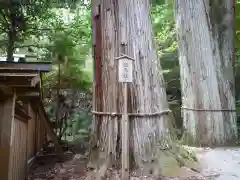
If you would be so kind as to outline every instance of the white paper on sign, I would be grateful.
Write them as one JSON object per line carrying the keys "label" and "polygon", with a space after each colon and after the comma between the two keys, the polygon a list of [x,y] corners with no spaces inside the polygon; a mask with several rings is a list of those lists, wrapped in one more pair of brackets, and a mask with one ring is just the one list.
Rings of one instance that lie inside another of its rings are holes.
{"label": "white paper on sign", "polygon": [[121,59],[120,61],[119,59],[118,70],[118,76],[119,82],[132,82],[133,80],[133,71],[132,73],[133,69],[132,60],[126,59]]}

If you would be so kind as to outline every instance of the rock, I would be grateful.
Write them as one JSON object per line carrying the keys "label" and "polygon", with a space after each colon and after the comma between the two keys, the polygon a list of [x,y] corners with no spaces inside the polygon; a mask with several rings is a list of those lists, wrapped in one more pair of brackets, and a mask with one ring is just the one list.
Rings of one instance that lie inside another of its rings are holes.
{"label": "rock", "polygon": [[74,159],[79,159],[83,157],[84,156],[80,154],[76,154],[75,156],[74,154]]}
{"label": "rock", "polygon": [[155,175],[160,175],[160,174],[164,176],[172,176],[170,177],[178,176],[180,172],[180,167],[178,161],[176,159],[170,152],[166,151],[160,151],[158,155],[159,160],[157,165],[157,169],[155,169],[154,174]]}
{"label": "rock", "polygon": [[65,174],[67,171],[68,170],[64,168],[60,168],[62,169],[59,169],[59,173],[61,174]]}

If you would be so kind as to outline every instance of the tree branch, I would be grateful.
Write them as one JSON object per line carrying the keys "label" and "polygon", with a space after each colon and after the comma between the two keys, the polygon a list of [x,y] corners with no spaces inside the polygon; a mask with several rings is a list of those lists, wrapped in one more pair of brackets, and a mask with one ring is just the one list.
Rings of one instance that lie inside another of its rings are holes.
{"label": "tree branch", "polygon": [[8,21],[7,20],[5,13],[4,14],[3,10],[4,9],[0,10],[0,15],[2,16],[3,20],[4,22],[6,22],[1,24],[7,28],[5,29],[9,29],[9,25],[10,25]]}
{"label": "tree branch", "polygon": [[170,84],[170,83],[175,81],[179,81],[181,79],[177,78],[179,79],[173,79],[167,82],[166,83],[166,84]]}

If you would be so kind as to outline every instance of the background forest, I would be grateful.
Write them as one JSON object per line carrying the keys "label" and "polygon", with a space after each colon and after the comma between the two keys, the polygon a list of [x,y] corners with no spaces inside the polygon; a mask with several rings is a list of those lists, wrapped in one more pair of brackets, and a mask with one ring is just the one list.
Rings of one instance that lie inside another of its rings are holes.
{"label": "background forest", "polygon": [[[71,3],[47,4],[39,0],[35,5],[23,6],[18,6],[6,7],[0,10],[0,47],[3,54],[7,54],[7,58],[11,59],[12,54],[27,54],[26,61],[51,61],[54,69],[43,77],[43,91],[45,107],[52,121],[58,121],[62,122],[62,127],[58,134],[63,139],[71,140],[75,139],[82,142],[87,142],[89,135],[89,129],[91,122],[91,92],[94,70],[91,48],[92,44],[91,39],[91,9],[88,1],[79,1],[75,3]],[[152,20],[155,33],[155,39],[158,50],[159,59],[164,70],[164,74],[169,102],[176,118],[176,124],[181,135],[182,120],[181,119],[181,98],[180,77],[178,57],[178,51],[174,18],[174,9],[173,4],[160,0],[154,0],[152,8]],[[236,55],[235,70],[238,114],[240,113],[240,84],[237,83],[240,78],[240,26],[237,22],[236,45]],[[236,11],[237,16],[236,22],[240,21],[240,1],[238,1]],[[12,12],[17,12],[17,17],[13,17]]]}

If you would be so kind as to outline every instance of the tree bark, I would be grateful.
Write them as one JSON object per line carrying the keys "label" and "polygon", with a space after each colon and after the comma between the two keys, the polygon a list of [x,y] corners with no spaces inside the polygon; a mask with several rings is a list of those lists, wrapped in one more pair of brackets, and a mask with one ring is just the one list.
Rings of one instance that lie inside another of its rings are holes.
{"label": "tree bark", "polygon": [[235,45],[234,12],[235,5],[233,0],[222,0],[218,1],[212,0],[176,0],[176,26],[178,34],[179,46],[179,56],[181,80],[182,98],[182,104],[183,106],[182,113],[186,130],[187,143],[204,146],[224,145],[229,144],[236,143],[237,134],[235,104],[235,98],[233,64],[234,53]]}
{"label": "tree bark", "polygon": [[[98,83],[96,78],[94,82],[94,91],[93,108],[94,114],[92,127],[94,135],[91,142],[91,155],[90,159],[92,163],[97,160],[94,152],[98,152],[98,159],[102,159],[103,163],[108,159],[109,164],[106,166],[119,165],[121,161],[119,154],[121,147],[121,132],[120,128],[121,118],[121,114],[123,111],[123,88],[122,84],[118,82],[117,71],[118,62],[114,58],[119,57],[123,49],[127,55],[135,59],[134,63],[133,82],[128,85],[128,112],[137,114],[130,114],[130,144],[131,162],[134,162],[134,167],[145,168],[148,163],[150,163],[156,154],[157,147],[167,146],[171,139],[169,127],[171,123],[172,117],[169,112],[162,71],[156,51],[153,36],[150,14],[150,5],[149,0],[102,0],[100,1],[93,1],[93,32],[95,32],[93,39],[93,43],[95,51],[95,62],[101,60],[101,77],[101,87]],[[99,30],[96,20],[97,17],[101,19],[101,29]],[[98,16],[97,4],[101,4],[100,13]],[[97,77],[99,68],[94,75]],[[111,115],[111,113],[116,113],[116,115]],[[102,40],[100,45],[97,43]],[[95,35],[101,31],[101,34]],[[97,51],[101,48],[101,52]]]}

